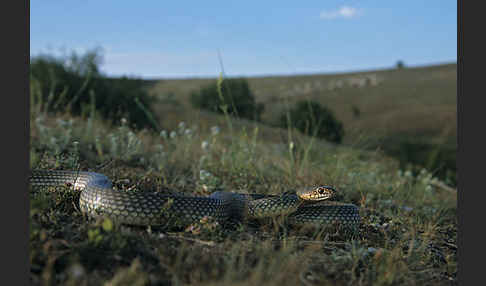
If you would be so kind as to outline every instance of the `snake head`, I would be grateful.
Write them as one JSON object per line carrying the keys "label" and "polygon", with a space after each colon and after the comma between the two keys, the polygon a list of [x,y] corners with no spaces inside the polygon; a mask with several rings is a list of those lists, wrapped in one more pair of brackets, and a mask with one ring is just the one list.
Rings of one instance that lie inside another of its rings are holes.
{"label": "snake head", "polygon": [[306,201],[320,201],[328,199],[333,197],[336,195],[337,191],[334,187],[325,185],[324,185],[322,186],[321,186],[306,188],[301,189],[296,192],[298,196],[302,199]]}

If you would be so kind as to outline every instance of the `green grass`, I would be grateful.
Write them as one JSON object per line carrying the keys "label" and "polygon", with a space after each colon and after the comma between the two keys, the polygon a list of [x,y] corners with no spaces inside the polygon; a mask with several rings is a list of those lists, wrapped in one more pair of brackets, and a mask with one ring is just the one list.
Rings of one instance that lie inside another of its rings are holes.
{"label": "green grass", "polygon": [[[262,116],[262,123],[274,127],[278,122],[279,116],[299,100],[308,99],[316,101],[333,110],[338,120],[343,122],[345,130],[344,144],[356,148],[372,150],[379,149],[400,160],[403,167],[411,163],[424,167],[452,185],[456,184],[457,123],[456,116],[457,67],[455,63],[433,66],[385,70],[343,74],[261,77],[248,78],[249,84],[257,102],[265,104],[265,110]],[[153,109],[164,118],[162,124],[167,128],[173,128],[177,121],[196,122],[204,124],[220,124],[219,117],[191,108],[189,101],[190,93],[209,83],[213,82],[217,79],[176,79],[156,81],[152,82],[151,94],[162,100]],[[360,80],[366,84],[361,87],[357,86]],[[169,96],[171,101],[167,104]]]}
{"label": "green grass", "polygon": [[46,115],[36,106],[31,107],[31,169],[77,169],[101,172],[113,180],[115,188],[121,191],[177,192],[207,196],[213,189],[242,190],[265,194],[279,194],[303,185],[334,184],[343,194],[341,200],[359,205],[362,218],[359,235],[350,235],[340,230],[299,229],[283,224],[279,220],[239,225],[225,230],[207,221],[188,228],[174,228],[169,225],[149,228],[113,224],[110,220],[94,220],[84,217],[78,206],[79,193],[66,188],[30,189],[30,247],[31,281],[35,285],[348,285],[430,285],[457,284],[457,195],[435,187],[436,178],[425,169],[415,176],[399,167],[399,163],[379,152],[356,149],[349,145],[338,146],[288,130],[272,128],[268,125],[190,110],[182,99],[177,105],[172,99],[156,108],[173,111],[161,116],[160,126],[166,129],[158,134],[130,130],[128,122],[118,127],[101,120],[92,112],[89,118],[72,117],[68,114]]}

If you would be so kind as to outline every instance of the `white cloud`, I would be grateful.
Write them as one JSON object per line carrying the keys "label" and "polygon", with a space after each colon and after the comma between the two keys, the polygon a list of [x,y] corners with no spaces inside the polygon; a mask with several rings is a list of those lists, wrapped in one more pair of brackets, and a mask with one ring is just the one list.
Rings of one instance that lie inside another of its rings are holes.
{"label": "white cloud", "polygon": [[343,6],[336,10],[327,11],[323,11],[319,14],[321,19],[330,20],[339,18],[343,18],[348,19],[353,18],[359,15],[361,11],[356,8],[347,6]]}

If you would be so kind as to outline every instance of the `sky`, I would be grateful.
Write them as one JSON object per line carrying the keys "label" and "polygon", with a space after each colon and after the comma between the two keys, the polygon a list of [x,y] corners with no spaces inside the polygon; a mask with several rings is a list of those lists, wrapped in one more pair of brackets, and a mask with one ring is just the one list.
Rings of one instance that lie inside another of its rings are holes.
{"label": "sky", "polygon": [[394,67],[399,59],[407,66],[417,66],[457,62],[457,0],[427,0],[387,1],[383,0],[325,1],[240,1],[141,1],[43,0],[30,2],[30,57],[42,54],[62,56],[74,52],[80,55],[96,48],[102,53],[101,71],[109,76],[127,76],[151,79],[163,78],[216,77],[222,72],[227,76],[251,76],[335,73],[380,69]]}

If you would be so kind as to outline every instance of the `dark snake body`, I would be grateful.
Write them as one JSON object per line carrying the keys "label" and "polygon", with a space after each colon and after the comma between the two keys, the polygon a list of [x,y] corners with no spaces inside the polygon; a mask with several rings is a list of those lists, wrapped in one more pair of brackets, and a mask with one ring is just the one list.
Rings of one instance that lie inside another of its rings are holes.
{"label": "dark snake body", "polygon": [[118,222],[135,225],[159,225],[167,223],[168,218],[187,223],[198,221],[205,217],[212,218],[223,224],[230,219],[244,220],[286,215],[291,223],[320,225],[334,223],[352,226],[356,226],[360,222],[359,210],[355,205],[335,202],[320,202],[316,204],[307,204],[295,194],[285,194],[278,196],[266,196],[258,194],[244,194],[228,192],[216,192],[207,197],[196,197],[180,195],[140,192],[125,192],[113,190],[111,182],[105,175],[93,172],[35,170],[31,172],[30,182],[32,186],[42,187],[53,186],[72,186],[77,190],[81,190],[79,203],[81,211],[91,217],[108,217]]}

